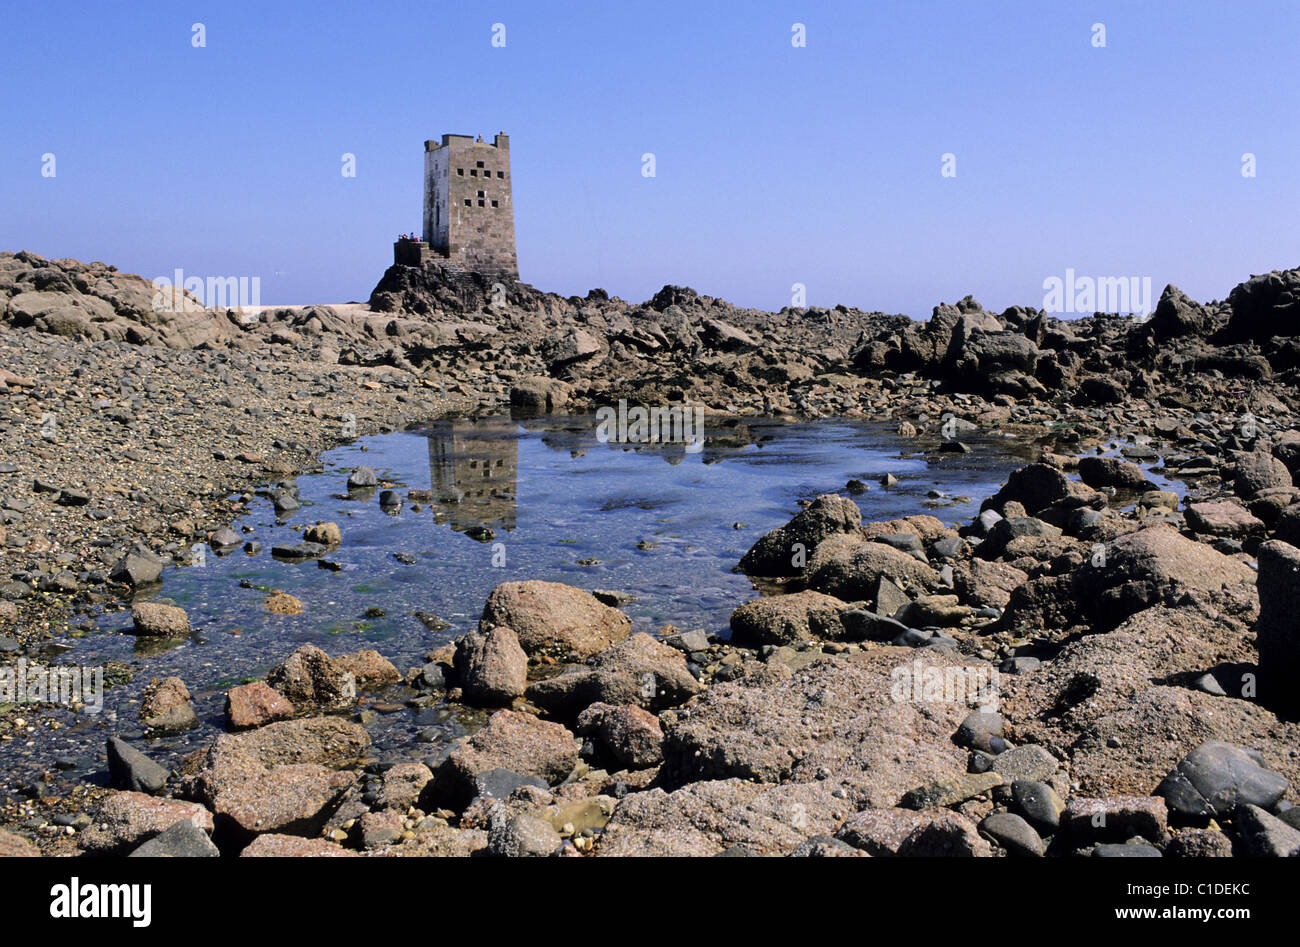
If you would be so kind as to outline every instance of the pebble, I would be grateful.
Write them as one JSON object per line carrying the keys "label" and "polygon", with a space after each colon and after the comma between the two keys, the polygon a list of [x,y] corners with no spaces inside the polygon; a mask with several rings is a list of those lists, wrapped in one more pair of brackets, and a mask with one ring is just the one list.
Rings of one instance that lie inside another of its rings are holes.
{"label": "pebble", "polygon": [[1061,815],[1065,809],[1065,804],[1051,786],[1042,781],[1018,779],[1011,784],[1011,792],[1013,805],[1028,822],[1041,832],[1052,834],[1059,828]]}
{"label": "pebble", "polygon": [[979,825],[979,830],[1007,850],[1009,854],[1027,857],[1043,857],[1045,849],[1043,840],[1029,823],[1019,816],[1008,812],[995,812],[986,817]]}

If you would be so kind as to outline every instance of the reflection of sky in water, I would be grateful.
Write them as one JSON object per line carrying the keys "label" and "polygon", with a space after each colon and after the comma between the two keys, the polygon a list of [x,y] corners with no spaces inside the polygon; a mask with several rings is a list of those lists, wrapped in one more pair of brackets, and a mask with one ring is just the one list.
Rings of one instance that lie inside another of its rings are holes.
{"label": "reflection of sky in water", "polygon": [[[373,437],[328,452],[323,473],[298,477],[302,509],[278,524],[269,501],[259,499],[235,528],[251,526],[262,553],[208,554],[204,566],[167,571],[161,593],[188,610],[195,639],[146,656],[133,650],[138,640],[119,631],[131,623],[127,613],[109,616],[62,659],[84,665],[126,660],[137,671],[134,683],[108,691],[105,708],[121,713],[116,725],[107,713],[62,736],[50,755],[66,752],[78,758],[101,751],[105,734],[138,728],[138,695],[150,678],[176,675],[187,681],[205,728],[151,745],[162,758],[200,744],[222,725],[224,690],[242,681],[256,679],[305,641],[336,655],[373,646],[403,671],[475,623],[489,591],[501,581],[539,579],[632,593],[638,600],[625,607],[638,630],[653,631],[665,623],[725,633],[731,610],[755,593],[748,579],[732,569],[760,534],[789,520],[801,499],[841,490],[851,477],[869,482],[871,490],[855,497],[866,521],[929,512],[948,523],[968,520],[1013,468],[1026,462],[1025,449],[1006,440],[967,438],[973,453],[899,457],[918,446],[880,426],[841,420],[795,425],[764,421],[708,426],[705,450],[688,454],[679,445],[638,451],[596,442],[593,419],[575,417],[516,422],[501,419],[437,424],[424,430]],[[271,546],[298,541],[302,527],[318,520],[338,522],[344,544],[326,557],[341,570],[273,560]],[[428,490],[434,499],[416,513],[409,502],[395,515],[382,509],[374,491],[348,498],[344,485],[350,468],[367,463],[400,491]],[[373,730],[380,745],[409,742],[422,727],[442,725],[443,711],[386,715]],[[262,607],[266,589],[285,589],[305,604],[301,616],[270,615]],[[935,507],[925,495],[932,487],[972,502]],[[450,625],[432,632],[414,613],[433,614]],[[496,535],[483,543],[464,532],[484,524]],[[876,481],[887,471],[901,478],[898,487],[883,490]],[[383,609],[382,617],[366,617],[369,608]]]}

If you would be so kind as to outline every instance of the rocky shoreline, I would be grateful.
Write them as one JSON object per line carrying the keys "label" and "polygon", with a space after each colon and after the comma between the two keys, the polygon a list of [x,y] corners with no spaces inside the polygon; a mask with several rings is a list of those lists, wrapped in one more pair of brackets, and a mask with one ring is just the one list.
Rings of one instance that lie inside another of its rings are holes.
{"label": "rocky shoreline", "polygon": [[[42,642],[109,609],[132,607],[137,634],[167,637],[189,627],[184,611],[147,601],[157,575],[215,543],[257,490],[292,504],[293,483],[330,445],[430,418],[502,410],[588,410],[623,399],[635,404],[700,403],[716,414],[876,418],[960,452],[964,433],[1002,429],[1041,445],[1040,459],[1015,472],[972,523],[946,524],[929,515],[865,524],[851,494],[815,497],[786,525],[762,537],[738,565],[775,594],[737,607],[727,641],[690,628],[634,634],[614,595],[532,580],[497,586],[475,630],[404,671],[373,651],[334,656],[305,645],[265,678],[230,690],[227,732],[172,773],[148,759],[147,743],[111,740],[105,752],[112,788],[61,785],[27,798],[4,786],[0,854],[601,855],[1283,855],[1300,853],[1300,817],[1287,798],[1300,775],[1300,725],[1285,681],[1300,663],[1300,506],[1296,379],[1300,363],[1300,270],[1251,278],[1220,303],[1196,304],[1169,286],[1149,322],[1102,316],[1065,323],[1024,307],[988,314],[972,299],[937,307],[928,322],[844,308],[757,313],[671,286],[638,307],[595,291],[580,299],[405,267],[390,268],[367,306],[155,313],[148,283],[101,265],[0,254],[0,381],[4,382],[2,659],[48,660]],[[433,759],[373,759],[358,696],[395,703],[446,700],[483,709],[486,724]],[[174,678],[149,689],[141,719],[159,729],[187,725],[188,690]],[[0,741],[31,740],[43,717],[33,706],[0,712]],[[1155,488],[1137,460],[1186,485],[1186,496]],[[303,538],[326,549],[349,541],[328,523]]]}

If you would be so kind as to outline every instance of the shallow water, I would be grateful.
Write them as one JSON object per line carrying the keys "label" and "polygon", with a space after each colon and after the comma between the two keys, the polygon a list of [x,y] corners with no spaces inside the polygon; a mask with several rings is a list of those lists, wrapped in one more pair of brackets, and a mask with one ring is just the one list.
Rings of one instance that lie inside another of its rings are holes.
{"label": "shallow water", "polygon": [[[310,641],[334,655],[374,647],[401,670],[424,663],[423,654],[472,628],[491,589],[505,580],[542,579],[636,596],[624,609],[638,630],[654,631],[666,623],[725,635],[731,610],[758,593],[735,563],[763,532],[789,521],[801,499],[843,490],[850,477],[866,481],[871,489],[854,497],[867,521],[927,512],[950,524],[968,521],[1012,469],[1027,462],[1035,447],[993,435],[963,438],[971,453],[940,453],[934,440],[900,439],[883,425],[843,420],[799,424],[762,420],[709,424],[703,449],[692,454],[679,445],[634,449],[596,441],[594,418],[566,416],[519,421],[503,418],[442,422],[411,431],[363,439],[325,454],[322,473],[297,477],[302,509],[279,521],[269,500],[259,498],[235,527],[262,544],[261,553],[206,554],[205,564],[166,571],[159,596],[186,608],[194,631],[192,639],[164,647],[129,636],[129,613],[105,616],[96,631],[76,640],[62,661],[86,667],[122,660],[136,672],[133,682],[108,689],[101,714],[63,712],[68,728],[0,747],[0,777],[11,787],[63,758],[66,775],[104,781],[103,744],[109,734],[139,735],[138,695],[151,678],[177,675],[187,683],[203,726],[182,735],[148,739],[141,747],[166,765],[223,730],[225,689],[261,677],[299,645]],[[429,758],[473,720],[469,711],[437,707],[388,709],[367,723],[380,754]],[[274,560],[272,545],[297,542],[304,525],[335,520],[342,530],[342,548],[323,557],[341,568]],[[404,498],[408,489],[431,491],[434,502],[385,510],[374,491],[349,494],[344,484],[352,467],[367,463]],[[304,602],[300,616],[272,615],[262,607],[269,589],[284,589]],[[896,487],[882,488],[877,481],[888,472],[900,479]],[[436,632],[425,622],[431,615],[448,624]],[[398,687],[391,696],[397,704],[410,695]],[[467,535],[485,527],[492,537]]]}

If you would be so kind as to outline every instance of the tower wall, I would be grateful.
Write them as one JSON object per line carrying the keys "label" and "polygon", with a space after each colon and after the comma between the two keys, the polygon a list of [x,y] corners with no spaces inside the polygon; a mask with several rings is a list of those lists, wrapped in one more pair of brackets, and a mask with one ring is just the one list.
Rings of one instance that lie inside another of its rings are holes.
{"label": "tower wall", "polygon": [[509,137],[499,133],[491,144],[475,140],[469,136],[447,134],[440,142],[425,141],[424,238],[435,252],[467,270],[518,277],[515,247],[509,143]]}

